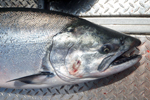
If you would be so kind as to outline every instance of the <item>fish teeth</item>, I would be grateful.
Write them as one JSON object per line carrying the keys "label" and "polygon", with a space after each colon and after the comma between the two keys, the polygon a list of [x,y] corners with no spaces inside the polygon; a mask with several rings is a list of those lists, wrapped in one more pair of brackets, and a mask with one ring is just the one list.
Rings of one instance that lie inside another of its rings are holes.
{"label": "fish teeth", "polygon": [[139,52],[140,51],[136,48],[132,48],[134,49],[131,49],[126,52],[121,56],[125,57],[130,57],[138,54]]}

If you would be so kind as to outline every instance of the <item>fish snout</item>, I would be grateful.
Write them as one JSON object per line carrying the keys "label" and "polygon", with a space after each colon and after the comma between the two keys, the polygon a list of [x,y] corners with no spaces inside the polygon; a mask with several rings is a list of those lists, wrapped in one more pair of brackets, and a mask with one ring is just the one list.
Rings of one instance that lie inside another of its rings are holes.
{"label": "fish snout", "polygon": [[141,41],[139,39],[135,38],[131,38],[131,42],[132,40],[130,47],[131,48],[139,46],[141,43]]}

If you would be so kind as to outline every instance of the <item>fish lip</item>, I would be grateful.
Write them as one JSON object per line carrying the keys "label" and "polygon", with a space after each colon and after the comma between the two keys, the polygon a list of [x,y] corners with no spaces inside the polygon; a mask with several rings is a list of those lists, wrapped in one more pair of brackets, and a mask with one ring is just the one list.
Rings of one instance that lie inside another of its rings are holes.
{"label": "fish lip", "polygon": [[[102,72],[110,68],[110,67],[113,67],[119,65],[119,64],[113,65],[113,62],[119,57],[125,54],[125,53],[128,52],[129,50],[132,50],[134,47],[127,49],[123,51],[123,50],[120,50],[120,52],[117,53],[115,55],[110,55],[110,56],[108,56],[110,58],[106,60],[105,59],[102,61],[102,63],[104,62],[107,62],[106,64],[105,63],[103,68],[101,68],[101,71],[100,68],[103,64],[101,64],[98,66],[98,69],[100,72]],[[120,64],[126,63],[127,60],[128,62],[133,59],[132,58],[128,60],[124,57],[126,59],[126,61],[124,61],[123,63],[120,63]],[[141,56],[136,54],[136,55],[133,55],[133,56],[131,55],[131,57],[137,56],[137,59],[138,57]],[[127,58],[128,58],[128,57]],[[108,61],[108,62],[107,61]]]}
{"label": "fish lip", "polygon": [[[106,60],[109,62],[105,63],[104,67],[100,70],[100,67],[104,64],[101,64],[99,65],[97,71],[98,69],[101,73],[102,72],[109,68],[109,67],[114,60],[129,50],[129,49],[125,50],[119,50],[121,51],[113,55],[110,55],[109,58],[111,59]],[[102,63],[107,61],[105,60],[105,58],[102,62]]]}
{"label": "fish lip", "polygon": [[87,77],[90,78],[88,77],[93,78],[102,78],[115,74],[120,72],[126,69],[127,69],[132,66],[136,64],[142,57],[141,55],[137,55],[137,57],[132,59],[129,61],[122,63],[118,65],[112,66],[103,71],[96,71],[92,72],[88,75],[85,77]]}
{"label": "fish lip", "polygon": [[136,55],[137,57],[125,62],[118,65],[111,65],[111,67],[110,67],[101,73],[101,74],[105,74],[107,76],[108,75],[109,77],[109,75],[117,73],[122,71],[134,65],[138,62],[139,62],[142,57],[141,55]]}
{"label": "fish lip", "polygon": [[[127,62],[130,62],[135,59],[140,58],[141,60],[141,55],[136,55],[138,54],[134,55],[131,55],[133,56],[122,58],[126,60],[127,61],[124,61],[120,63],[120,61],[118,64],[114,64],[112,63],[111,62],[110,67],[112,67],[116,66],[121,65]],[[128,57],[129,59],[130,60],[127,59]]]}

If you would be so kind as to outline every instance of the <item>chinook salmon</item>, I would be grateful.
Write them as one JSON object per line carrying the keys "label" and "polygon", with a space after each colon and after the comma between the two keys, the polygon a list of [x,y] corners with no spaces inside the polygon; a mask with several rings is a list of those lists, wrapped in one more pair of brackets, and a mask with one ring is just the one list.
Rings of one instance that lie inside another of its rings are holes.
{"label": "chinook salmon", "polygon": [[67,84],[74,84],[97,79],[105,77],[122,71],[134,65],[140,60],[141,56],[139,55],[135,55],[125,56],[125,53],[131,49],[140,45],[142,43],[138,39],[95,24],[80,18],[70,15],[58,12],[44,10],[34,9],[24,9],[7,8],[3,9],[0,9],[0,87],[13,88],[38,88],[54,86],[62,85]]}

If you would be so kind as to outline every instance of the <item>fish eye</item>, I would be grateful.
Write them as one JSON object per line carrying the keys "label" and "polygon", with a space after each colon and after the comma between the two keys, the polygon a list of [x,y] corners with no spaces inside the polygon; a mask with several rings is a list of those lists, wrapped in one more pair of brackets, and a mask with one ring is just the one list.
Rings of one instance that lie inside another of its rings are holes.
{"label": "fish eye", "polygon": [[68,30],[68,32],[73,32],[75,30],[71,27],[69,27]]}
{"label": "fish eye", "polygon": [[105,54],[110,53],[112,51],[112,47],[111,44],[107,44],[103,45],[100,49],[99,52]]}

